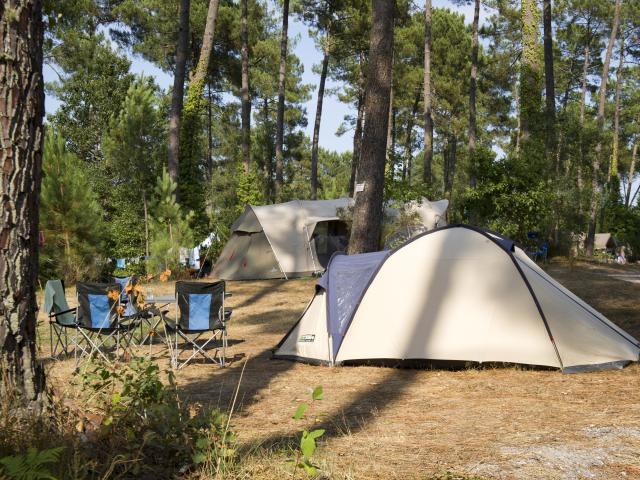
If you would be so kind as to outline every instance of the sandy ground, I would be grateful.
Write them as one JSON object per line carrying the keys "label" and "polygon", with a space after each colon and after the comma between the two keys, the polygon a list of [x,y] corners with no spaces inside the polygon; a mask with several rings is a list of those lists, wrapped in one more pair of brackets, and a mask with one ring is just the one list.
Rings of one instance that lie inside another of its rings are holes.
{"label": "sandy ground", "polygon": [[[369,367],[321,367],[270,359],[272,349],[300,315],[313,293],[314,279],[284,281],[229,282],[228,290],[234,294],[228,303],[235,309],[229,328],[228,368],[223,369],[203,364],[190,365],[179,372],[178,379],[183,396],[192,403],[209,403],[228,409],[244,368],[232,422],[243,445],[280,445],[295,435],[303,426],[320,425],[328,429],[318,451],[318,461],[330,478],[430,478],[445,471],[496,479],[595,479],[640,478],[640,368],[637,364],[620,371],[567,375],[554,371],[507,368],[454,371],[396,369]],[[638,267],[551,264],[548,272],[636,337],[640,337],[640,286],[611,275],[640,275]],[[283,478],[290,467],[283,461],[256,459],[249,468],[248,478]],[[73,395],[68,379],[73,367],[73,360],[47,362],[52,382],[67,395]],[[323,385],[324,399],[312,405],[305,424],[291,418],[299,402],[308,400],[312,387]],[[158,362],[168,365],[166,351],[156,346],[151,351]],[[172,284],[153,285],[155,294],[172,291]],[[42,344],[48,334],[43,317]],[[375,336],[384,342],[384,331]],[[147,354],[148,347],[137,352]]]}

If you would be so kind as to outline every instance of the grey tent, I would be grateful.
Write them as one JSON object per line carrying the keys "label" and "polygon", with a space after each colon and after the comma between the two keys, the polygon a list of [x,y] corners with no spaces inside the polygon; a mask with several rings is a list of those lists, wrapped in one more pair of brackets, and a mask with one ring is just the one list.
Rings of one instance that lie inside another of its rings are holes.
{"label": "grey tent", "polygon": [[350,256],[335,255],[316,287],[316,293],[300,319],[278,345],[273,357],[334,365],[376,361],[429,361],[525,364],[560,368],[566,372],[619,367],[639,359],[640,343],[550,277],[509,240],[496,234],[468,226],[450,226],[426,232],[395,250]]}
{"label": "grey tent", "polygon": [[348,241],[346,223],[340,219],[340,210],[348,208],[352,200],[347,198],[332,200],[306,201],[296,200],[280,204],[261,206],[246,206],[244,213],[235,221],[231,228],[232,234],[211,272],[211,277],[228,280],[287,278],[305,276],[324,271],[326,265],[333,252],[345,249]]}
{"label": "grey tent", "polygon": [[[259,206],[247,205],[244,211],[231,227],[231,235],[211,272],[210,277],[227,280],[245,280],[302,277],[323,272],[332,255],[339,251],[345,251],[348,245],[348,228],[341,213],[353,205],[353,198],[341,198],[333,200],[304,201],[296,200],[279,204]],[[448,205],[447,199],[433,202],[424,199],[420,202],[411,202],[406,206],[418,216],[426,230],[446,224],[445,216]],[[386,208],[386,214],[390,219],[398,215],[398,209]]]}

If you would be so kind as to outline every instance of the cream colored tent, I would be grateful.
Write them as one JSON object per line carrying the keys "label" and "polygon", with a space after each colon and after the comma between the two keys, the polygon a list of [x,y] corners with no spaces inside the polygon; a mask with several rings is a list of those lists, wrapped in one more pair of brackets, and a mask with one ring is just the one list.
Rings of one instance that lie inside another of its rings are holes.
{"label": "cream colored tent", "polygon": [[[297,200],[279,204],[260,206],[247,205],[244,211],[231,227],[232,234],[211,271],[210,277],[228,280],[240,280],[301,277],[323,272],[333,253],[346,250],[348,242],[348,229],[339,212],[353,206],[353,198],[342,198],[334,200],[301,201]],[[420,203],[413,202],[410,206],[419,216],[428,230],[446,224],[444,218],[449,201],[430,202],[425,199]],[[398,215],[396,210],[386,209],[389,216]]]}
{"label": "cream colored tent", "polygon": [[429,360],[433,361],[525,364],[560,368],[566,372],[619,367],[639,359],[640,345],[637,340],[612,323],[545,273],[509,240],[498,235],[467,226],[450,226],[426,232],[393,251],[349,256],[335,255],[325,274],[318,283],[315,295],[300,319],[277,347],[273,357],[318,363],[337,364],[382,361]]}
{"label": "cream colored tent", "polygon": [[345,249],[347,240],[347,226],[339,217],[339,210],[348,208],[353,200],[346,198],[332,200],[306,201],[296,200],[280,204],[260,206],[247,205],[244,212],[231,227],[232,235],[222,251],[211,273],[212,277],[228,280],[286,278],[305,276],[324,271],[327,262],[334,251]]}

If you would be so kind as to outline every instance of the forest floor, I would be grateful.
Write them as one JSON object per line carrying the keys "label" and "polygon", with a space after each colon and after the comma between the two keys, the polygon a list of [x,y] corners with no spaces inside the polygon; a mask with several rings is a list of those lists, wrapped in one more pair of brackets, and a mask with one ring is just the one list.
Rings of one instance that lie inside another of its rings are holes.
{"label": "forest floor", "polygon": [[[234,294],[228,301],[234,312],[229,327],[228,367],[223,369],[203,364],[188,365],[176,375],[183,398],[195,404],[213,404],[228,410],[241,377],[232,423],[243,446],[265,446],[249,458],[243,470],[248,478],[290,478],[286,451],[278,447],[296,437],[303,426],[323,426],[328,431],[320,441],[316,459],[329,479],[380,478],[390,479],[429,478],[447,471],[469,476],[503,479],[585,479],[640,478],[640,366],[636,364],[622,370],[568,375],[556,371],[513,368],[471,369],[459,371],[393,369],[373,367],[331,368],[270,359],[272,349],[298,318],[314,292],[314,279],[283,281],[229,282],[227,290]],[[553,262],[545,268],[551,275],[634,336],[640,339],[640,285],[621,279],[620,275],[640,275],[640,267]],[[60,395],[75,399],[74,387],[68,382],[74,367],[73,360],[47,362],[49,379]],[[291,418],[300,402],[309,400],[312,388],[322,384],[325,398],[313,404],[302,424]],[[41,314],[41,340],[43,356],[48,354],[48,328]],[[162,365],[168,365],[167,352],[157,345],[151,352]],[[153,285],[155,295],[172,292],[172,283]],[[75,303],[73,289],[67,291],[71,305]],[[384,342],[384,332],[378,332],[374,337]],[[140,347],[139,354],[149,353],[149,347]]]}

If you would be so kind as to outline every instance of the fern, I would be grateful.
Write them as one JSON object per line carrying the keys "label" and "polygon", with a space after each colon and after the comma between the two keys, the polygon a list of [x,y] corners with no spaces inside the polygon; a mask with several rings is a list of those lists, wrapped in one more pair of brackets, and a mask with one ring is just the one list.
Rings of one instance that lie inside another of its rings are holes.
{"label": "fern", "polygon": [[40,451],[35,448],[29,448],[25,455],[8,456],[0,459],[0,473],[11,479],[18,480],[56,480],[46,465],[58,462],[64,446]]}

